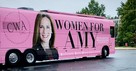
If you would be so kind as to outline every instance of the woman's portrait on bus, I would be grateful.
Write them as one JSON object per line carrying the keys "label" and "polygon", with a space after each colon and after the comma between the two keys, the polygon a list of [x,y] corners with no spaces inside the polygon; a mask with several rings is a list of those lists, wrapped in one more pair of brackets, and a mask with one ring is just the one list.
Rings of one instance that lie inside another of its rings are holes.
{"label": "woman's portrait on bus", "polygon": [[46,13],[40,12],[37,16],[35,22],[34,32],[33,39],[33,47],[36,51],[37,49],[37,54],[41,57],[46,56],[46,59],[58,59],[58,53],[56,49],[54,47],[55,35],[55,31],[53,25],[53,23],[50,17]]}

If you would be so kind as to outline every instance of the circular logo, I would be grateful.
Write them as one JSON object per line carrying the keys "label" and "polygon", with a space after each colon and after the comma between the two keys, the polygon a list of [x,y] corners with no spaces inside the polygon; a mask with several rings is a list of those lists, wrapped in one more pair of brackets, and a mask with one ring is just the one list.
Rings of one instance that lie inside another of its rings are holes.
{"label": "circular logo", "polygon": [[28,39],[30,32],[30,25],[28,20],[27,17],[26,17],[22,14],[18,12],[16,12],[12,13],[14,12],[10,13],[6,16],[5,17],[4,21],[3,22],[3,29],[6,36],[8,40],[12,42],[12,43],[19,44],[23,43]]}

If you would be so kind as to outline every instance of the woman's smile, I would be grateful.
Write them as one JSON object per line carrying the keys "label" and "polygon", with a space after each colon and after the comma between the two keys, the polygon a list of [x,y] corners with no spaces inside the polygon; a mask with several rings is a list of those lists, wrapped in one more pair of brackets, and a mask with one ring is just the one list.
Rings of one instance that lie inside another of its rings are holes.
{"label": "woman's smile", "polygon": [[49,36],[49,34],[43,34],[42,37],[44,38],[48,38]]}

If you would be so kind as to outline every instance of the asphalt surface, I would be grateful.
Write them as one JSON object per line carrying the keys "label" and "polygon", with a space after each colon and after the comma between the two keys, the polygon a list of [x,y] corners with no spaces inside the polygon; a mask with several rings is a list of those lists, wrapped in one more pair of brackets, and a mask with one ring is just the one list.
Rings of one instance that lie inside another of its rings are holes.
{"label": "asphalt surface", "polygon": [[93,57],[86,59],[81,59],[71,60],[65,61],[51,62],[39,63],[33,66],[18,67],[10,68],[6,68],[0,69],[0,71],[136,71],[136,50],[116,50],[116,53],[112,55],[111,55],[105,59],[98,59]]}

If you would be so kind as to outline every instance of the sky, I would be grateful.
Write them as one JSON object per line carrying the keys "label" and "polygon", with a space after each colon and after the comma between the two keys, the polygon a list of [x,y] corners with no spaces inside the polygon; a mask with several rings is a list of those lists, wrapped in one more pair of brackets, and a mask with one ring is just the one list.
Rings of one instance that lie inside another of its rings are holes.
{"label": "sky", "polygon": [[[49,10],[61,12],[72,13],[76,13],[77,11],[81,11],[82,8],[87,7],[89,2],[91,1],[89,0],[0,0],[0,7],[16,8],[21,7],[26,7],[35,8],[33,9],[37,11],[42,10]],[[121,2],[125,2],[124,3],[128,0],[94,0],[96,1],[100,4],[102,4],[106,7],[105,12],[105,14],[112,17],[117,16],[117,11],[116,11],[119,6],[120,8]]]}

